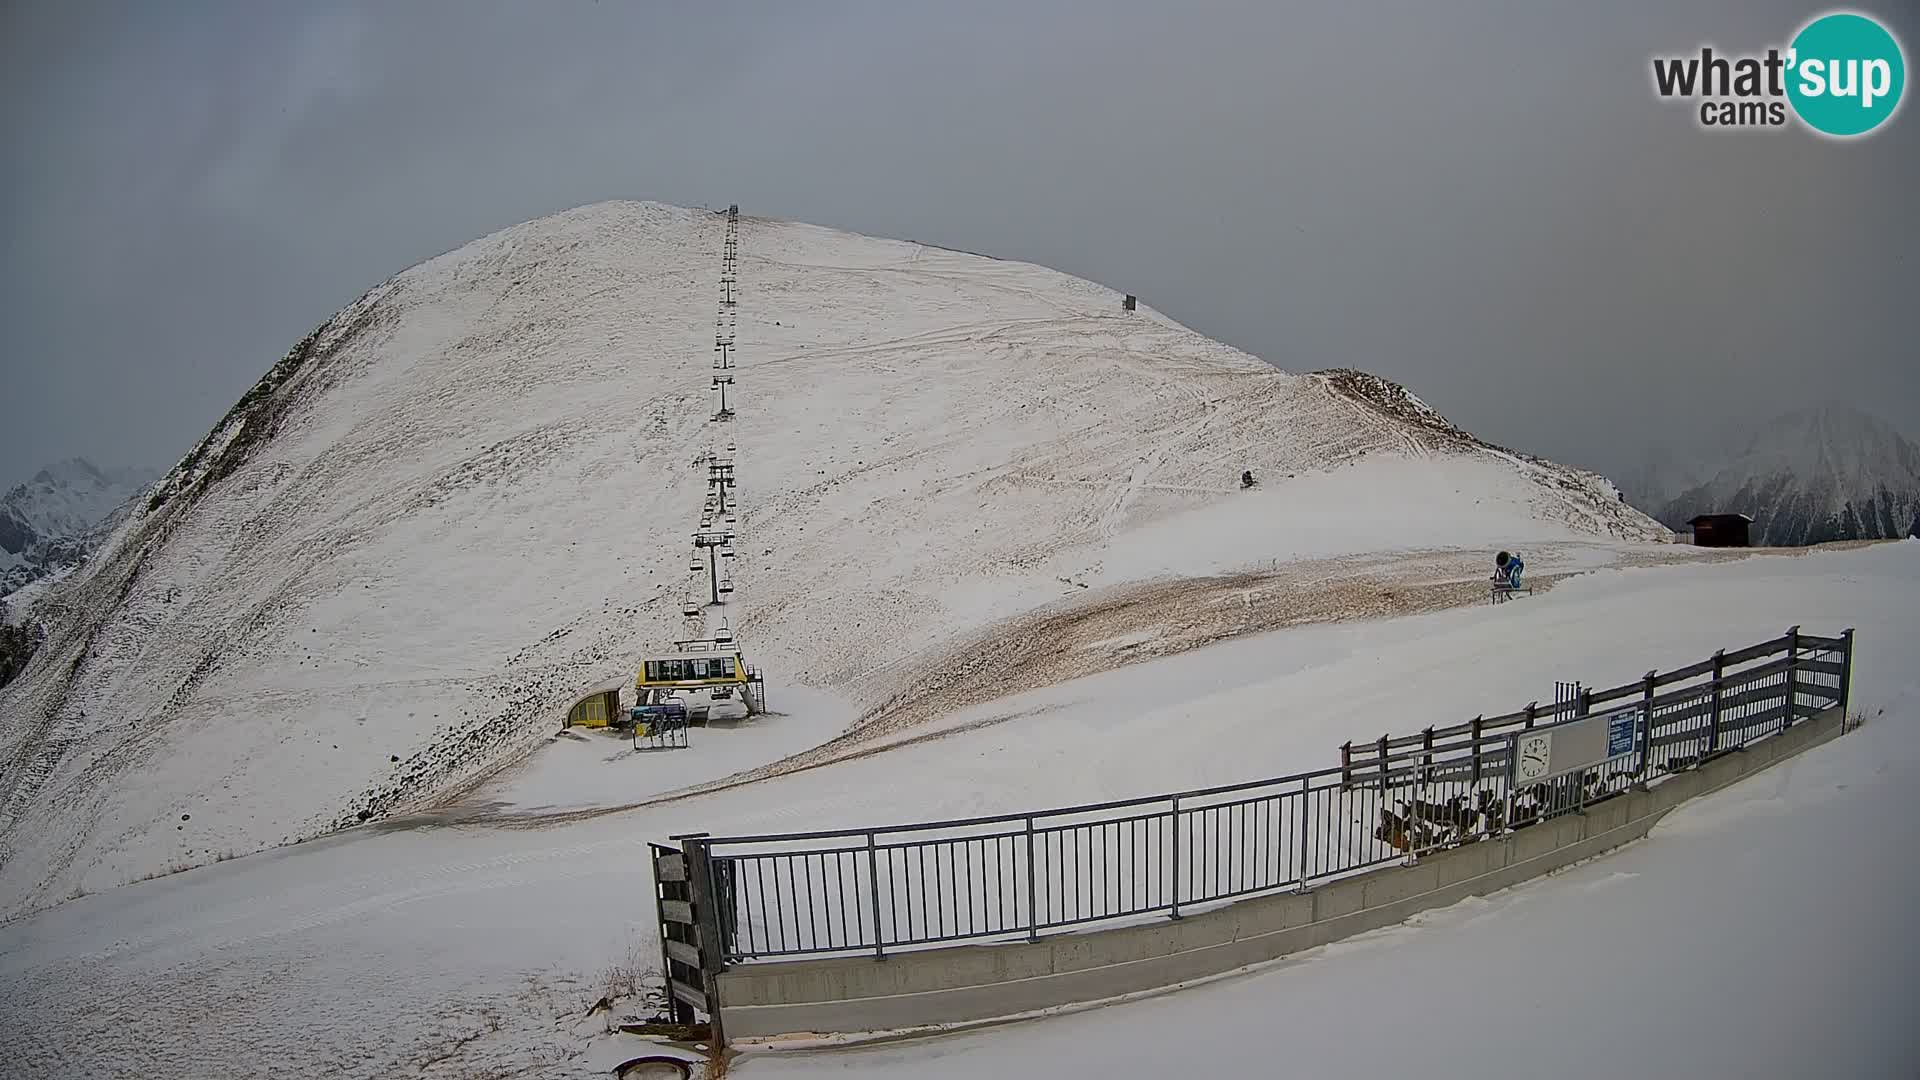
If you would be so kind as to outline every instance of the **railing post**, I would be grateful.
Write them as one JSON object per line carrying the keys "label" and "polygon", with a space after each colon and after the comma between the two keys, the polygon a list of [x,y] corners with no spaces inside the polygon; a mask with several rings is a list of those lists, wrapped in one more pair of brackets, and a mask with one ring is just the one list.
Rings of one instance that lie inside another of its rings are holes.
{"label": "railing post", "polygon": [[1842,716],[1842,733],[1846,731],[1850,701],[1850,688],[1854,651],[1854,629],[1848,628],[1842,633],[1843,647],[1842,671],[1839,696]]}
{"label": "railing post", "polygon": [[[1588,770],[1582,769],[1575,780],[1577,790],[1575,814],[1584,815],[1584,808],[1587,800]],[[1582,685],[1578,691],[1575,701],[1575,717],[1585,717],[1590,715],[1590,689]],[[1604,769],[1600,773],[1604,777]]]}
{"label": "railing post", "polygon": [[1171,870],[1170,909],[1170,918],[1180,919],[1179,899],[1181,848],[1180,797],[1176,795],[1171,797],[1172,812],[1170,817],[1172,865]]}
{"label": "railing post", "polygon": [[707,1001],[711,1043],[723,1051],[726,1044],[722,1018],[722,1007],[717,976],[726,968],[726,957],[720,929],[719,906],[709,849],[709,838],[703,833],[683,837],[682,841],[701,963],[702,991]]}
{"label": "railing post", "polygon": [[1352,743],[1350,739],[1340,746],[1341,762],[1341,788],[1343,792],[1350,790],[1352,785],[1351,766],[1351,753]]}
{"label": "railing post", "polygon": [[1797,673],[1800,627],[1796,625],[1789,628],[1786,635],[1787,645],[1786,696],[1781,731],[1785,732],[1792,726],[1797,698]]}
{"label": "railing post", "polygon": [[1722,702],[1722,681],[1724,673],[1724,650],[1716,650],[1712,658],[1712,669],[1711,708],[1706,753],[1710,754],[1718,749]]}
{"label": "railing post", "polygon": [[669,924],[664,907],[667,884],[660,880],[660,860],[662,851],[679,854],[676,850],[656,844],[649,844],[649,856],[654,875],[657,923],[660,930],[662,960],[661,971],[663,976],[667,1007],[673,1022],[685,1025],[691,1025],[695,1018],[692,1006],[672,993],[673,960],[668,948],[669,941],[674,940],[669,933]]}
{"label": "railing post", "polygon": [[1387,734],[1383,734],[1380,738],[1377,745],[1380,790],[1383,794],[1388,790],[1389,784],[1388,744],[1389,738]]}
{"label": "railing post", "polygon": [[1656,690],[1657,670],[1649,670],[1643,678],[1643,715],[1638,748],[1639,752],[1637,775],[1643,787],[1647,781],[1647,774],[1650,768],[1651,739],[1654,722],[1654,701]]}
{"label": "railing post", "polygon": [[[1421,752],[1411,772],[1416,804],[1430,802],[1431,764],[1435,730],[1430,726],[1422,732]],[[1409,827],[1408,844],[1405,865],[1412,866],[1418,862],[1420,845],[1416,843],[1414,831]]]}
{"label": "railing post", "polygon": [[1028,941],[1038,941],[1039,914],[1037,907],[1036,863],[1033,819],[1031,815],[1025,817],[1025,842],[1027,861],[1027,887],[1029,914]]}
{"label": "railing post", "polygon": [[[1514,817],[1516,788],[1518,783],[1517,751],[1519,736],[1510,734],[1505,737],[1507,765],[1507,772],[1502,823],[1502,832],[1511,833],[1515,827]],[[1531,704],[1528,708],[1528,726],[1531,727]]]}
{"label": "railing post", "polygon": [[1524,710],[1524,729],[1531,729],[1535,726],[1538,701],[1528,703]]}
{"label": "railing post", "polygon": [[874,939],[875,960],[885,960],[885,955],[881,925],[879,880],[877,866],[877,853],[874,832],[868,831],[866,837],[870,876],[871,909]]}
{"label": "railing post", "polygon": [[1301,776],[1301,800],[1300,813],[1296,815],[1300,835],[1299,846],[1298,891],[1305,891],[1308,887],[1308,848],[1310,828],[1309,818],[1310,810],[1310,781],[1308,777]]}
{"label": "railing post", "polygon": [[1481,751],[1481,744],[1484,714],[1473,719],[1471,727],[1472,749],[1472,784],[1477,785],[1482,778],[1483,765]]}

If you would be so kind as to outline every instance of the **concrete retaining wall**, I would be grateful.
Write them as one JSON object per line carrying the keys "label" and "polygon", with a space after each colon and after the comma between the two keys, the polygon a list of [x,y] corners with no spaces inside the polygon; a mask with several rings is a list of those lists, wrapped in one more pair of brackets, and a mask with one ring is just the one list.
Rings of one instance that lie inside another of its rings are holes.
{"label": "concrete retaining wall", "polygon": [[1509,836],[1424,856],[1413,866],[1396,865],[1316,886],[1309,891],[1251,898],[1176,920],[1056,935],[1034,942],[964,945],[889,954],[883,961],[867,956],[738,965],[718,976],[724,1026],[730,1038],[796,1033],[852,1033],[982,1021],[1157,989],[1273,959],[1407,919],[1419,911],[1505,888],[1640,838],[1674,807],[1833,738],[1842,731],[1842,709],[1835,705],[1784,733],[1709,762],[1697,770],[1667,777],[1648,791],[1627,793],[1587,809],[1516,831]]}

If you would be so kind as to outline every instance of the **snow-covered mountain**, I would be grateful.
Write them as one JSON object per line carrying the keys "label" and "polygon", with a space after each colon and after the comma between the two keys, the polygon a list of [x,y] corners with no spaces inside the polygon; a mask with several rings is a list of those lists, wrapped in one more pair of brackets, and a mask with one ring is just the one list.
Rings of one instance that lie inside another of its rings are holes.
{"label": "snow-covered mountain", "polygon": [[116,515],[158,478],[158,471],[136,468],[102,469],[80,457],[42,468],[33,477],[0,497],[0,597],[40,578],[73,566],[121,519]]}
{"label": "snow-covered mountain", "polygon": [[1755,544],[1790,546],[1853,539],[1896,538],[1920,533],[1920,448],[1878,418],[1845,405],[1830,403],[1788,413],[1756,427],[1740,450],[1724,462],[1701,471],[1708,478],[1680,492],[1664,504],[1657,515],[1671,527],[1684,530],[1695,515],[1715,512],[1743,513],[1755,518],[1751,534]]}
{"label": "snow-covered mountain", "polygon": [[1146,310],[1123,312],[1121,293],[1039,267],[785,222],[741,219],[733,421],[714,423],[713,356],[723,217],[649,203],[608,203],[512,227],[410,269],[377,287],[302,339],[158,485],[104,549],[37,603],[47,637],[20,678],[0,692],[0,913],[421,806],[519,757],[556,727],[568,703],[689,631],[681,605],[705,592],[689,570],[688,543],[706,488],[705,452],[737,443],[739,538],[728,619],[773,688],[808,683],[869,709],[902,691],[908,663],[999,620],[1153,579],[1220,574],[1275,559],[1452,545],[1470,549],[1580,537],[1669,538],[1600,477],[1478,442],[1392,383],[1353,371],[1290,375]]}

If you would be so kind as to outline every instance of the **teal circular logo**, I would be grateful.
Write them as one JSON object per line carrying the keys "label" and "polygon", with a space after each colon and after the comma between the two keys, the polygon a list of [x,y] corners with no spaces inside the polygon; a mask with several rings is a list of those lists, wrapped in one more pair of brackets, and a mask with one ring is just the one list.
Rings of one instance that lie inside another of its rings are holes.
{"label": "teal circular logo", "polygon": [[1869,17],[1847,12],[1824,15],[1807,24],[1791,42],[1787,95],[1798,117],[1815,130],[1831,136],[1847,137],[1865,134],[1885,122],[1897,110],[1904,87],[1904,58],[1898,43],[1889,31]]}

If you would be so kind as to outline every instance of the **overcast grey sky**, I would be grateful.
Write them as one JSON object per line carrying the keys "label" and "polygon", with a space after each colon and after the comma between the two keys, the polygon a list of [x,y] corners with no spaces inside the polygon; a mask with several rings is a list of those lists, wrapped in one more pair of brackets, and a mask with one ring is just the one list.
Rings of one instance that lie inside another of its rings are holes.
{"label": "overcast grey sky", "polygon": [[[1779,45],[1820,6],[1773,3],[1083,3],[626,3],[608,2],[330,4],[10,2],[0,9],[0,121],[5,232],[0,267],[0,483],[74,453],[104,464],[170,465],[296,338],[391,273],[509,223],[616,196],[719,205],[1031,260],[1131,291],[1194,327],[1292,370],[1355,365],[1404,382],[1460,424],[1504,444],[1611,470],[1633,462],[1639,443],[1831,396],[1871,409],[1912,435],[1920,425],[1919,115],[1911,103],[1878,135],[1842,145],[1800,131],[1712,136],[1650,90],[1649,55]],[[1865,5],[1901,35],[1913,64],[1920,13],[1908,2]]]}

